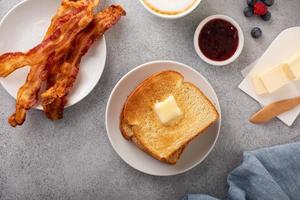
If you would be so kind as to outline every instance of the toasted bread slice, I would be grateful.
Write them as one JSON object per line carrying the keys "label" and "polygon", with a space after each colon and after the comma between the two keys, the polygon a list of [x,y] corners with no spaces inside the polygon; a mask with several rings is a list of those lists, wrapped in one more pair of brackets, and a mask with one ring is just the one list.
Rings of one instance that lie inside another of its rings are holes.
{"label": "toasted bread slice", "polygon": [[[125,138],[134,142],[138,147],[158,160],[171,164],[176,164],[187,144],[218,120],[219,115],[215,107],[210,101],[197,87],[190,83],[184,82],[184,78],[180,73],[173,71],[165,71],[151,76],[140,84],[127,99],[122,110],[120,128],[122,133]],[[155,112],[154,107],[155,103],[162,101],[171,95],[173,95],[179,107],[184,114],[176,124],[168,126],[162,124]]]}
{"label": "toasted bread slice", "polygon": [[[151,155],[151,152],[148,152],[144,147],[138,140],[134,135],[134,134],[131,128],[125,121],[123,115],[123,111],[121,115],[121,120],[120,129],[122,134],[124,138],[133,142],[139,148],[145,152]],[[184,148],[185,150],[186,145],[184,145],[184,146],[176,151],[170,156],[168,157],[161,161],[163,161],[170,164],[176,164],[177,160],[179,160],[180,157],[183,152]],[[154,155],[153,157],[155,157]]]}

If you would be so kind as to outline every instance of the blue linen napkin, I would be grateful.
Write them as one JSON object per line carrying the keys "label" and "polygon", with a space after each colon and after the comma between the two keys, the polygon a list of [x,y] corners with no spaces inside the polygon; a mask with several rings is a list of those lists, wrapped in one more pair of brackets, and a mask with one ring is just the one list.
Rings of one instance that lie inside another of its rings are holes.
{"label": "blue linen napkin", "polygon": [[[300,200],[300,143],[295,143],[261,149],[244,153],[243,161],[241,165],[232,171],[229,175],[227,179],[229,185],[228,200]],[[217,200],[217,199],[206,195],[188,194],[182,200]]]}

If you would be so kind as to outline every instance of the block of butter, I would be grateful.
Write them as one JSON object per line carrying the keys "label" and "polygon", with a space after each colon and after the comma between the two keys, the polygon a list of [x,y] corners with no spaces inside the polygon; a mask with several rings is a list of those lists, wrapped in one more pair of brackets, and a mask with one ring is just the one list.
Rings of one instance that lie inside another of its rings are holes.
{"label": "block of butter", "polygon": [[293,77],[293,79],[297,80],[300,79],[300,52],[296,54],[287,61],[287,64],[289,69],[289,73],[291,73]]}
{"label": "block of butter", "polygon": [[291,81],[285,71],[285,69],[286,65],[280,65],[278,66],[273,68],[259,75],[260,78],[268,92],[268,93],[272,93],[286,85]]}
{"label": "block of butter", "polygon": [[287,64],[284,64],[277,66],[259,74],[256,74],[252,76],[252,82],[255,89],[255,91],[257,95],[261,95],[269,93],[272,93],[286,85],[293,79],[293,76]]}
{"label": "block of butter", "polygon": [[256,94],[259,95],[267,94],[268,92],[268,91],[265,86],[261,79],[258,75],[254,75],[253,77],[252,75],[252,81]]}
{"label": "block of butter", "polygon": [[183,114],[177,104],[173,95],[172,95],[168,97],[168,98],[161,102],[159,102],[154,105],[155,111],[159,118],[162,124],[168,124],[171,122],[175,120]]}
{"label": "block of butter", "polygon": [[292,57],[284,62],[280,65],[269,70],[258,74],[252,75],[252,82],[255,89],[255,91],[257,95],[261,95],[269,93],[272,93],[281,88],[289,83],[294,80],[299,80],[300,78],[300,52],[298,53],[297,53]]}

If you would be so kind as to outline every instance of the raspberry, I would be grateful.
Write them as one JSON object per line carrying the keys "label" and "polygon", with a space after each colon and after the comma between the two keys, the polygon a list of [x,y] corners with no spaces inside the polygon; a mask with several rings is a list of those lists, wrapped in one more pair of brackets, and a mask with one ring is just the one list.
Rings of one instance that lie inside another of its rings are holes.
{"label": "raspberry", "polygon": [[261,15],[259,16],[264,15],[267,13],[268,9],[266,5],[262,2],[258,1],[260,2],[256,2],[254,5],[254,14],[256,15]]}

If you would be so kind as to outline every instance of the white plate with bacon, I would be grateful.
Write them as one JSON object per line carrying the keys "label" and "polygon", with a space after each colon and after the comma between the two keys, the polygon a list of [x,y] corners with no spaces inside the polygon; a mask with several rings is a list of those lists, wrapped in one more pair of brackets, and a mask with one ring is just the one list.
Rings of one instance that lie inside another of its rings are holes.
{"label": "white plate with bacon", "polygon": [[[47,29],[50,24],[51,20],[60,4],[61,0],[26,0],[13,7],[2,20],[0,26],[0,55],[6,52],[27,51],[41,42]],[[72,106],[80,101],[91,92],[98,82],[102,74],[105,65],[106,55],[106,45],[104,36],[94,44],[83,58],[80,65],[80,73],[79,73],[73,89],[71,90],[66,107]],[[2,85],[10,95],[16,99],[18,90],[24,84],[30,67],[25,67],[17,70],[9,76],[5,78],[0,78],[0,81]],[[38,103],[34,108],[41,109],[43,108]]]}
{"label": "white plate with bacon", "polygon": [[[43,111],[49,119],[55,120],[63,118],[63,108],[73,105],[81,100],[89,94],[98,82],[101,76],[105,65],[106,55],[106,45],[104,37],[104,33],[119,21],[120,18],[126,14],[123,8],[117,5],[112,5],[96,13],[99,0],[26,0],[14,7],[3,19],[0,24],[0,81],[9,94],[16,99],[16,108],[15,113],[10,116],[8,121],[13,127],[23,124],[25,120],[27,111],[33,107],[40,109],[43,107]],[[40,101],[42,106],[38,105]]]}

